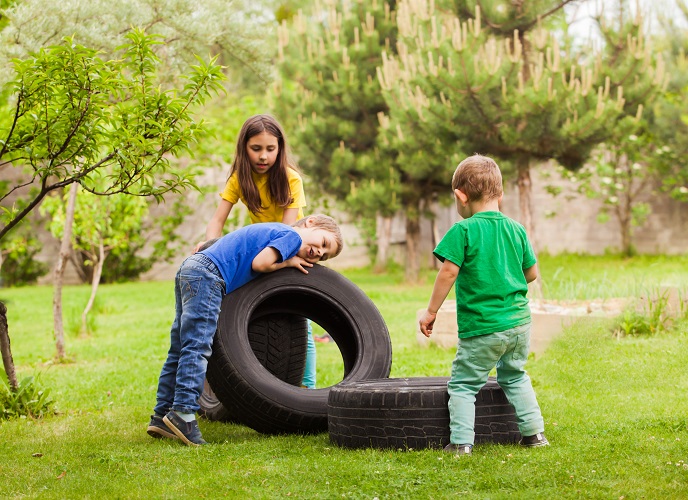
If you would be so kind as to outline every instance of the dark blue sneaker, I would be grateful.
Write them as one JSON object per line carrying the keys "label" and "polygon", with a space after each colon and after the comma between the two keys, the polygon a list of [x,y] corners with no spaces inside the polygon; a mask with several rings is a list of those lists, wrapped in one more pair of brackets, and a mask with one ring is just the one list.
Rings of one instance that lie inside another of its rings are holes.
{"label": "dark blue sneaker", "polygon": [[473,445],[469,444],[458,444],[450,443],[442,450],[448,453],[452,453],[456,455],[472,455],[472,449]]}
{"label": "dark blue sneaker", "polygon": [[550,445],[543,433],[538,433],[531,436],[525,436],[520,440],[519,445],[527,447],[537,447],[546,446]]}
{"label": "dark blue sneaker", "polygon": [[150,422],[147,428],[147,433],[154,438],[163,438],[178,439],[177,437],[164,422],[163,417],[153,414],[151,418]]}
{"label": "dark blue sneaker", "polygon": [[163,421],[172,432],[185,444],[189,446],[197,446],[206,445],[207,443],[203,438],[196,420],[188,422],[184,421],[176,412],[172,410],[163,417]]}

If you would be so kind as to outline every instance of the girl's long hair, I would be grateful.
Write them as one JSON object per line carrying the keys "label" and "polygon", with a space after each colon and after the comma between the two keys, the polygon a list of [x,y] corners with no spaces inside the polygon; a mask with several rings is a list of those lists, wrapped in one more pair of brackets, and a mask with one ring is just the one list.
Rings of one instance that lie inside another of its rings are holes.
{"label": "girl's long hair", "polygon": [[252,170],[247,153],[247,142],[256,135],[265,132],[277,138],[278,142],[278,154],[274,164],[268,171],[269,201],[280,207],[285,207],[294,201],[290,189],[287,171],[289,167],[296,169],[291,163],[283,129],[277,120],[269,114],[259,114],[251,117],[245,121],[238,136],[235,156],[230,175],[237,174],[240,188],[249,210],[253,213],[257,213],[263,210],[260,198],[260,194],[251,174]]}

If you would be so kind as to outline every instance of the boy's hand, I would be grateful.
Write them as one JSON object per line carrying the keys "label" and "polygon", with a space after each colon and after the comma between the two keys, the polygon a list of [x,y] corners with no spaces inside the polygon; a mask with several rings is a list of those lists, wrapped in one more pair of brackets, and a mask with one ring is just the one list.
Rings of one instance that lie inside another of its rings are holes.
{"label": "boy's hand", "polygon": [[306,274],[308,274],[306,267],[313,267],[313,264],[302,258],[297,255],[285,261],[284,262],[285,267],[293,267],[301,271]]}
{"label": "boy's hand", "polygon": [[428,310],[426,310],[420,320],[419,319],[419,324],[421,332],[424,336],[428,337],[432,334],[434,323],[436,319],[436,313],[432,313]]}

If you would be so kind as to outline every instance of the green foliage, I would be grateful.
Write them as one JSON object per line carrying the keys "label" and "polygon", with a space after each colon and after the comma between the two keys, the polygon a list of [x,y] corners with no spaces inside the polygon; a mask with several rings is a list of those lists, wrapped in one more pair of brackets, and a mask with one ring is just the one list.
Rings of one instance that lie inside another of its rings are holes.
{"label": "green foliage", "polygon": [[[192,208],[184,196],[177,196],[171,203],[170,208],[161,215],[151,213],[147,210],[148,216],[141,223],[137,231],[129,233],[129,241],[127,246],[113,249],[106,261],[100,281],[104,283],[122,282],[138,279],[141,274],[150,270],[154,264],[161,262],[169,262],[178,255],[180,249],[189,244],[175,232],[186,217],[192,213]],[[145,247],[153,240],[152,252],[147,256],[143,256]]]}
{"label": "green foliage", "polygon": [[651,297],[646,300],[645,306],[645,310],[639,310],[635,308],[630,308],[624,311],[618,322],[613,328],[613,332],[616,337],[633,335],[649,335],[664,332],[670,329],[673,318],[668,309],[669,295],[666,291],[653,298]]}
{"label": "green foliage", "polygon": [[[67,2],[46,2],[42,0],[20,0],[5,12],[11,22],[0,36],[0,61],[4,62],[16,57],[22,58],[45,47],[60,43],[64,37],[72,36],[84,45],[100,51],[107,57],[112,57],[123,42],[123,35],[130,32],[133,27],[146,27],[146,32],[159,35],[165,42],[164,49],[157,53],[162,59],[161,81],[165,87],[178,85],[179,78],[190,64],[195,64],[195,55],[217,54],[232,85],[249,85],[262,90],[271,77],[271,57],[274,50],[274,22],[269,14],[269,1],[232,0],[231,5],[225,0],[129,0],[114,5],[106,0],[71,0]],[[6,81],[6,74],[0,71],[0,81]]]}
{"label": "green foliage", "polygon": [[677,333],[685,329],[688,318],[688,298],[686,294],[686,280],[677,280],[675,288],[669,288],[658,286],[651,286],[643,292],[638,294],[634,303],[630,304],[616,320],[612,326],[613,335],[618,339],[628,336],[651,335],[662,333]]}
{"label": "green foliage", "polygon": [[314,184],[308,196],[319,197],[323,192],[335,195],[340,202],[345,203],[348,212],[372,218],[378,213],[389,215],[405,205],[398,196],[401,189],[399,173],[394,169],[395,151],[381,151],[377,142],[379,124],[377,115],[388,112],[388,105],[381,94],[375,68],[381,64],[384,50],[393,51],[396,41],[396,27],[393,17],[394,2],[381,1],[376,2],[331,2],[323,9],[319,3],[306,12],[300,12],[283,23],[280,29],[280,69],[283,81],[274,90],[277,114],[286,125],[305,175],[311,178]]}
{"label": "green foliage", "polygon": [[[98,259],[98,246],[103,245],[106,256],[115,249],[122,250],[130,245],[132,235],[140,234],[143,219],[148,213],[148,203],[144,198],[118,194],[107,196],[98,196],[88,192],[80,192],[76,199],[74,219],[74,224],[72,230],[72,244],[74,248],[85,252],[92,261]],[[65,215],[68,193],[65,193],[61,200],[59,196],[47,196],[41,207],[41,212],[50,214],[49,230],[57,239],[61,239],[64,231]]]}
{"label": "green foliage", "polygon": [[[180,154],[190,154],[192,146],[204,135],[204,124],[191,118],[191,109],[222,90],[223,73],[213,60],[198,62],[185,77],[187,82],[182,89],[163,90],[158,81],[157,72],[160,62],[152,48],[161,42],[156,37],[135,29],[126,35],[127,40],[118,59],[103,60],[96,51],[77,44],[70,38],[64,44],[41,50],[27,59],[14,61],[16,77],[12,83],[12,115],[1,122],[0,136],[4,137],[0,151],[0,158],[17,170],[24,166],[36,186],[19,208],[4,209],[0,219],[4,224],[0,231],[0,239],[42,200],[49,191],[77,182],[93,194],[108,195],[120,193],[161,198],[168,192],[177,192],[193,185],[193,170],[173,168],[170,157]],[[0,201],[30,182],[20,182],[0,193]]]}
{"label": "green foliage", "polygon": [[50,396],[50,389],[41,387],[37,378],[33,377],[26,377],[20,381],[16,391],[12,391],[6,381],[0,378],[0,420],[5,420],[22,417],[41,418],[55,413],[54,402]]}
{"label": "green foliage", "polygon": [[157,260],[154,256],[146,257],[140,257],[142,246],[137,244],[131,244],[125,248],[113,251],[109,256],[105,263],[101,277],[101,283],[119,283],[136,280],[144,273],[150,270]]}
{"label": "green foliage", "polygon": [[664,18],[662,25],[663,31],[658,38],[663,45],[670,77],[666,93],[651,108],[651,126],[657,144],[653,151],[657,154],[653,160],[660,177],[663,189],[676,199],[688,202],[688,167],[684,160],[688,155],[688,101],[684,98],[688,91],[688,37],[684,26],[688,19],[688,6],[684,3],[678,3],[681,8],[675,17]]}
{"label": "green foliage", "polygon": [[49,268],[46,264],[36,259],[36,255],[41,251],[42,245],[38,239],[32,234],[22,228],[17,231],[11,238],[6,238],[0,242],[1,263],[0,272],[0,285],[5,286],[21,286],[34,284],[36,280],[47,273]]}
{"label": "green foliage", "polygon": [[400,127],[404,137],[412,137],[418,123],[435,130],[442,145],[460,144],[465,151],[483,152],[505,160],[556,158],[566,168],[579,169],[593,147],[605,139],[616,121],[636,109],[665,80],[661,63],[654,64],[637,25],[634,32],[624,33],[609,43],[611,55],[579,53],[548,19],[538,19],[546,12],[556,12],[559,1],[528,2],[527,12],[521,12],[521,5],[491,4],[494,8],[477,9],[477,2],[457,2],[458,14],[449,14],[437,8],[432,12],[409,1],[397,16],[400,32],[400,55],[384,60],[381,77],[387,101],[399,104],[391,108],[389,130]]}

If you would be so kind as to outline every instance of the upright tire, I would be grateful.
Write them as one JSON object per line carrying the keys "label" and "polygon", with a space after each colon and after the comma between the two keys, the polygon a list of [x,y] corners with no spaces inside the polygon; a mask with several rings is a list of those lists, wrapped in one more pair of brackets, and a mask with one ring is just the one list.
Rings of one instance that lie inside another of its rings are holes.
{"label": "upright tire", "polygon": [[374,378],[383,378],[389,375],[392,359],[391,343],[385,322],[372,301],[353,283],[335,271],[316,264],[307,274],[291,268],[264,275],[241,287],[224,298],[207,375],[210,384],[222,404],[232,411],[239,421],[260,432],[267,433],[299,433],[322,432],[327,430],[327,403],[331,388],[311,389],[297,388],[278,379],[267,371],[254,356],[248,339],[247,328],[253,318],[266,314],[293,314],[309,318],[325,329],[335,342],[342,354],[344,370],[342,382],[352,382]]}
{"label": "upright tire", "polygon": [[[300,387],[303,379],[307,352],[307,335],[308,327],[306,318],[287,314],[268,314],[254,318],[249,324],[247,332],[250,346],[258,362],[277,378],[291,385]],[[199,414],[211,421],[238,422],[238,417],[231,409],[226,407],[219,401],[212,388],[206,380],[203,393],[199,399],[200,410]]]}
{"label": "upright tire", "polygon": [[[330,439],[334,444],[348,448],[373,448],[412,449],[441,448],[449,443],[449,418],[447,384],[449,377],[422,377],[414,378],[372,380],[341,384],[332,388],[329,399],[329,429]],[[475,443],[517,443],[520,438],[514,409],[494,378],[490,378],[476,398]]]}

